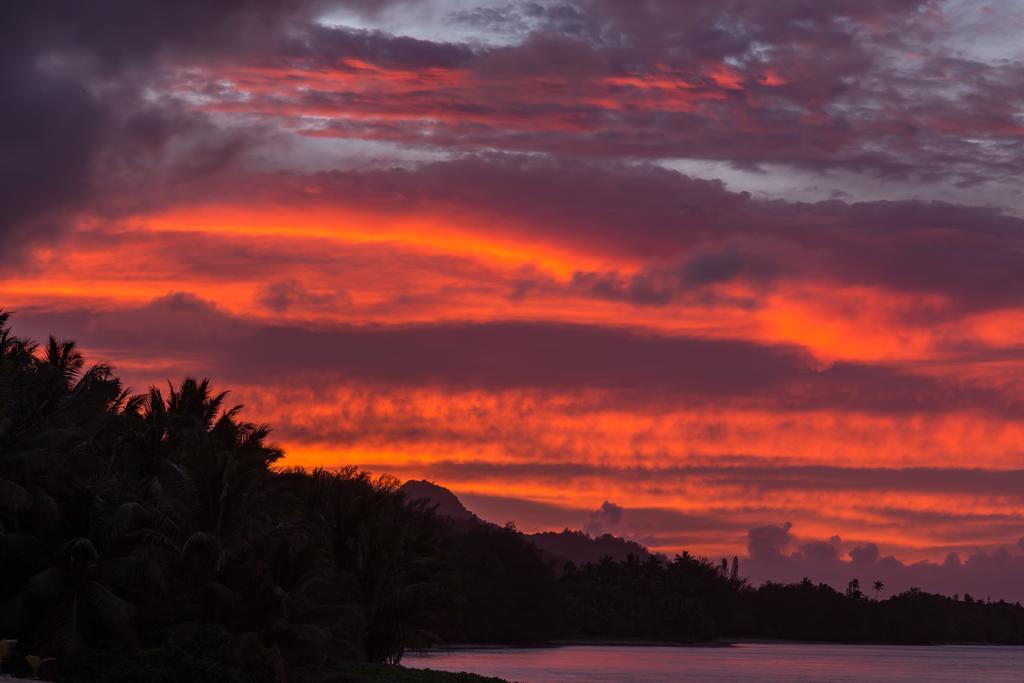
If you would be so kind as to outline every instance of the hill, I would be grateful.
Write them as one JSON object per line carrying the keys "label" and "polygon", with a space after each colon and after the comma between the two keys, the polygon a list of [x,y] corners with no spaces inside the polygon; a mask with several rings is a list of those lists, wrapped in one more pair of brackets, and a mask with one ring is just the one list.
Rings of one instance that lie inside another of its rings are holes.
{"label": "hill", "polygon": [[607,557],[615,561],[624,561],[631,555],[643,560],[651,556],[650,551],[639,543],[609,534],[593,537],[582,531],[573,531],[565,528],[562,532],[542,532],[529,535],[526,537],[540,549],[551,554],[571,561],[578,566],[598,562]]}
{"label": "hill", "polygon": [[409,480],[398,489],[410,501],[424,500],[434,507],[437,514],[451,519],[482,522],[479,517],[467,509],[458,498],[449,490],[432,482],[421,480]]}
{"label": "hill", "polygon": [[[524,539],[536,546],[546,557],[560,563],[570,561],[578,566],[598,562],[607,557],[615,561],[624,561],[631,555],[644,560],[651,556],[650,551],[639,543],[609,534],[593,537],[582,531],[565,529],[559,533],[549,531],[523,535]],[[422,480],[409,480],[398,489],[411,501],[425,500],[433,507],[438,515],[463,522],[469,522],[492,525],[467,509],[457,496],[448,489],[435,483]]]}

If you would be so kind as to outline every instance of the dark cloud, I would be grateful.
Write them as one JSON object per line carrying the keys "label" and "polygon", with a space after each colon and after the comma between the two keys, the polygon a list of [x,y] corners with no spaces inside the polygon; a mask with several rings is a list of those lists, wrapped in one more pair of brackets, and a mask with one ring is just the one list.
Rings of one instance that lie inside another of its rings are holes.
{"label": "dark cloud", "polygon": [[699,0],[683,3],[666,0],[655,0],[633,6],[610,0],[583,0],[581,4],[592,18],[596,29],[608,44],[622,44],[647,56],[673,56],[681,60],[745,57],[758,45],[763,49],[785,49],[796,42],[802,49],[814,50],[825,58],[848,52],[856,43],[858,30],[869,24],[886,22],[872,38],[876,40],[897,40],[896,32],[921,18],[921,10],[932,4],[926,0],[843,0],[826,4],[794,0],[782,0],[770,4],[748,3],[738,0]]}
{"label": "dark cloud", "polygon": [[583,295],[607,300],[628,302],[635,305],[665,305],[676,299],[679,293],[677,283],[673,278],[658,274],[650,274],[646,273],[625,277],[617,273],[599,273],[579,271],[573,274],[570,289]]}
{"label": "dark cloud", "polygon": [[446,17],[449,22],[489,32],[515,37],[539,30],[565,35],[582,36],[587,34],[592,23],[583,8],[571,3],[528,2],[514,2],[498,6],[473,7],[452,12]]}
{"label": "dark cloud", "polygon": [[[179,72],[215,58],[218,64],[292,67],[277,83],[295,83],[321,120],[333,103],[341,106],[334,124],[361,138],[429,133],[430,145],[458,150],[519,149],[573,157],[688,157],[721,159],[743,165],[771,162],[870,169],[875,173],[960,171],[974,164],[973,177],[1007,177],[1020,155],[1010,153],[1019,142],[1014,115],[1024,71],[1011,64],[984,64],[946,56],[924,60],[925,84],[863,93],[849,84],[852,76],[887,73],[878,44],[894,48],[929,36],[920,19],[931,2],[867,3],[649,3],[633,6],[601,2],[515,4],[487,11],[526,17],[539,29],[512,46],[483,48],[311,23],[325,2],[250,0],[210,3],[111,2],[87,11],[76,3],[53,0],[5,7],[2,80],[12,103],[3,113],[5,191],[0,226],[8,258],[31,240],[53,239],[73,209],[88,205],[137,209],[165,198],[207,194],[206,178],[225,183],[225,167],[262,136],[233,127],[230,131],[166,95],[152,97]],[[1018,250],[1002,248],[1011,237],[991,231],[1009,220],[990,210],[942,206],[771,205],[725,191],[724,187],[649,168],[587,174],[569,162],[490,159],[431,166],[413,177],[353,178],[359,184],[376,181],[397,186],[384,197],[515,207],[514,215],[543,224],[586,225],[588,240],[655,254],[684,248],[703,238],[770,230],[801,235],[796,245],[810,250],[827,241],[821,270],[870,284],[880,282],[912,291],[960,288],[975,306],[994,290],[1016,297],[1020,291]],[[787,273],[801,258],[750,250],[740,242],[709,245],[682,268],[683,285]],[[594,95],[574,85],[591,79],[684,78],[689,92],[711,95],[706,113],[635,101],[652,95],[629,84]],[[420,74],[409,93],[339,84],[331,92],[305,83],[296,73],[354,73],[346,59],[369,61],[386,76],[389,68]],[[727,94],[706,78],[728,58],[749,91],[769,66],[795,79],[756,95]],[[664,303],[673,290],[647,276],[609,291],[635,303]],[[959,98],[981,111],[956,111],[939,86],[951,79],[978,92]],[[936,221],[920,229],[952,231],[925,244],[908,230],[930,214]],[[215,99],[225,78],[214,73],[191,84]],[[877,110],[906,112],[909,121],[860,121],[858,117]],[[458,87],[444,77],[431,86],[429,70],[467,70]],[[855,107],[836,98],[904,98],[884,105]],[[266,95],[270,110],[289,100],[281,93]],[[543,82],[547,74],[569,81],[568,90]],[[383,3],[348,3],[370,14]],[[557,130],[535,130],[537,122],[558,122]],[[607,110],[593,99],[630,105]],[[452,87],[480,88],[477,99]],[[262,93],[245,96],[259,110]],[[394,112],[378,98],[393,97]],[[402,109],[416,125],[402,124]]]}
{"label": "dark cloud", "polygon": [[525,239],[646,260],[652,264],[637,274],[579,271],[570,288],[593,296],[639,304],[665,304],[712,285],[735,281],[761,288],[785,280],[873,287],[912,294],[939,294],[946,300],[921,309],[917,322],[930,325],[940,319],[956,317],[966,311],[1002,308],[1024,302],[1024,220],[993,208],[911,200],[861,202],[827,201],[808,203],[755,199],[746,193],[729,191],[721,182],[698,179],[654,166],[592,163],[515,155],[483,155],[427,164],[415,169],[329,172],[314,177],[274,178],[275,186],[265,190],[288,201],[309,202],[308,186],[317,187],[316,201],[400,214],[439,213],[490,217],[501,221],[502,230]]}
{"label": "dark cloud", "polygon": [[[0,120],[5,185],[0,223],[7,258],[31,241],[53,239],[72,210],[95,204],[104,193],[115,204],[140,193],[128,183],[150,183],[150,195],[185,182],[199,186],[259,136],[219,129],[196,111],[166,97],[166,87],[185,67],[258,65],[291,68],[278,84],[299,83],[299,109],[305,100],[322,118],[334,119],[340,133],[363,138],[385,137],[459,150],[499,149],[536,151],[579,157],[683,157],[720,159],[747,166],[770,162],[817,168],[844,167],[884,174],[959,175],[966,184],[1018,173],[1019,124],[1015,120],[1024,74],[1019,64],[975,62],[935,52],[895,70],[887,60],[932,38],[922,16],[935,8],[933,2],[861,3],[621,3],[584,0],[576,3],[513,3],[506,7],[468,10],[455,20],[490,27],[515,15],[532,29],[514,45],[484,48],[313,23],[328,3],[317,0],[232,0],[214,3],[108,2],[97,8],[64,0],[46,0],[4,6],[0,78],[9,103]],[[907,287],[934,286],[939,264],[980,287],[1019,285],[1010,249],[995,257],[987,244],[966,244],[963,259],[947,260],[943,244],[918,259],[919,269],[892,266],[903,254],[897,249],[861,276],[900,275]],[[296,71],[352,73],[346,59],[366,60],[382,71],[465,70],[472,78],[415,81],[410,92],[340,85],[331,91],[303,84]],[[690,235],[711,220],[731,222],[736,198],[697,183],[688,189],[707,193],[697,211],[655,200],[645,236],[651,253],[663,247],[656,213],[691,224]],[[663,191],[667,179],[645,170],[631,186],[634,207]],[[533,190],[535,213],[545,214],[551,195],[573,191],[556,180]],[[287,93],[246,95],[256,110],[294,104]],[[193,82],[198,94],[216,99],[225,77],[212,73]],[[702,110],[674,107],[666,98],[682,91],[705,98]],[[596,218],[609,214],[598,187],[582,202]],[[690,277],[729,270],[729,263],[692,263]],[[687,85],[666,93],[644,84],[675,77]],[[369,14],[394,3],[350,2],[340,3]],[[714,74],[724,68],[735,70],[736,87],[721,85]],[[594,79],[619,83],[595,93],[584,86]],[[944,90],[951,81],[971,91],[954,99]],[[770,68],[784,80],[768,89],[763,82]],[[237,105],[240,93],[228,87],[228,99]],[[871,118],[880,111],[901,113],[886,119]],[[731,205],[714,207],[715,197]]]}
{"label": "dark cloud", "polygon": [[222,138],[204,117],[176,103],[153,98],[167,74],[162,70],[167,63],[185,62],[215,55],[242,55],[264,47],[295,22],[309,17],[319,3],[276,0],[230,0],[212,3],[196,0],[168,4],[154,0],[117,0],[95,4],[63,0],[5,3],[0,10],[0,85],[6,102],[0,113],[0,179],[0,259],[9,261],[20,256],[29,244],[51,242],[65,230],[74,210],[124,202],[118,195],[131,182],[133,197],[146,182],[178,182],[214,172],[238,151],[239,136],[230,132]]}
{"label": "dark cloud", "polygon": [[603,326],[536,322],[447,323],[415,325],[309,327],[263,323],[226,314],[194,296],[179,294],[159,299],[146,306],[114,312],[82,311],[58,314],[23,312],[15,321],[16,329],[40,336],[56,329],[87,347],[122,356],[140,348],[164,358],[179,357],[193,364],[191,371],[214,374],[226,382],[247,382],[254,367],[262,368],[261,382],[289,382],[299,375],[314,381],[358,381],[395,386],[436,386],[451,389],[528,389],[577,391],[589,388],[613,391],[619,400],[641,404],[699,405],[724,401],[776,410],[848,410],[888,414],[940,413],[950,411],[973,411],[1017,415],[1021,409],[1016,399],[993,389],[910,373],[891,367],[841,362],[818,370],[809,355],[799,348],[730,340],[656,335]]}
{"label": "dark cloud", "polygon": [[269,54],[266,58],[269,65],[277,64],[283,59],[296,59],[309,68],[318,69],[322,68],[345,70],[340,60],[355,59],[390,68],[419,69],[430,69],[434,68],[453,69],[468,65],[476,55],[475,50],[467,45],[422,40],[406,36],[395,36],[379,31],[317,25],[305,26],[299,36],[285,42],[279,51]]}
{"label": "dark cloud", "polygon": [[682,283],[692,286],[701,286],[742,279],[755,282],[767,282],[780,273],[780,268],[769,255],[754,253],[749,255],[736,245],[727,245],[719,249],[703,250],[693,255],[682,267]]}
{"label": "dark cloud", "polygon": [[[965,495],[987,499],[998,498],[1016,502],[1024,501],[1024,469],[999,470],[965,467],[920,467],[898,468],[805,465],[767,457],[708,455],[704,464],[626,467],[573,461],[500,463],[477,461],[445,461],[413,463],[425,473],[441,480],[527,480],[547,483],[570,482],[605,477],[643,487],[657,485],[668,491],[680,491],[685,485],[738,489],[766,496],[789,491],[849,493],[860,495],[870,492],[894,492],[910,494]],[[887,512],[894,519],[912,517],[926,523],[945,523],[951,520],[936,513],[925,519],[926,512],[892,509]],[[970,513],[960,512],[954,518],[961,520]],[[990,522],[994,516],[981,516]]]}
{"label": "dark cloud", "polygon": [[343,291],[331,291],[323,292],[311,291],[296,279],[286,279],[270,283],[258,293],[257,300],[259,304],[276,313],[283,313],[294,307],[300,306],[305,309],[314,309],[335,310],[351,302],[349,295]]}
{"label": "dark cloud", "polygon": [[654,166],[600,165],[567,160],[511,155],[482,155],[429,164],[414,170],[399,169],[374,172],[335,172],[320,174],[314,178],[323,198],[392,211],[414,211],[446,206],[461,211],[482,211],[515,219],[525,236],[533,236],[532,231],[543,232],[572,244],[583,239],[593,247],[650,255],[676,251],[719,229],[733,231],[731,224],[752,202],[747,194],[729,192],[720,181],[695,179]]}
{"label": "dark cloud", "polygon": [[727,395],[767,390],[797,375],[811,372],[811,360],[796,348],[760,346],[741,342],[653,336],[614,328],[554,323],[508,322],[389,326],[341,326],[325,329],[268,325],[226,314],[194,296],[181,294],[158,299],[148,306],[107,315],[86,312],[75,315],[23,314],[19,318],[36,330],[48,325],[61,327],[88,347],[130,350],[148,340],[148,348],[172,353],[178,348],[208,354],[212,365],[231,378],[245,377],[253,366],[278,357],[280,373],[330,373],[340,377],[410,385],[437,384],[458,387],[515,388],[520,387],[563,388],[598,387]]}
{"label": "dark cloud", "polygon": [[673,303],[724,304],[740,308],[755,308],[758,304],[755,299],[717,294],[707,288],[718,284],[738,282],[756,286],[763,292],[768,291],[777,279],[784,274],[782,262],[771,248],[761,251],[754,247],[738,247],[735,243],[708,248],[697,248],[691,256],[684,257],[679,265],[649,267],[628,276],[617,272],[591,272],[579,271],[574,273],[569,289],[574,293],[606,300],[626,302],[638,306],[662,306]]}
{"label": "dark cloud", "polygon": [[[293,112],[304,107],[330,120],[317,123],[316,134],[375,139],[466,151],[496,149],[603,158],[693,158],[726,161],[751,170],[770,163],[820,172],[843,169],[874,176],[930,182],[950,178],[962,187],[1002,181],[1020,172],[1018,108],[1022,103],[1023,69],[1015,63],[971,61],[944,49],[936,28],[943,8],[931,0],[885,3],[808,3],[795,0],[777,3],[691,2],[617,3],[585,0],[557,5],[526,3],[464,10],[453,15],[454,22],[512,34],[513,44],[475,50],[452,62],[474,76],[458,83],[418,84],[409,92],[288,91],[252,101],[256,110]],[[421,64],[427,67],[437,62],[425,55]]]}

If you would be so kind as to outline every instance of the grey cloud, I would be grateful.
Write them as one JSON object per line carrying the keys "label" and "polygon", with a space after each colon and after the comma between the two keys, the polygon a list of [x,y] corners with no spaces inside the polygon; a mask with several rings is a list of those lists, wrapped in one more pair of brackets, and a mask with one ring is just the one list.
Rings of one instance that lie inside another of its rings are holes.
{"label": "grey cloud", "polygon": [[281,313],[297,307],[316,310],[321,309],[335,310],[350,303],[351,299],[347,293],[343,291],[317,292],[311,291],[300,282],[294,279],[286,279],[269,283],[257,295],[258,303],[274,312]]}
{"label": "grey cloud", "polygon": [[[313,3],[240,0],[213,3],[191,0],[170,5],[152,0],[81,3],[65,0],[43,0],[7,3],[0,10],[0,82],[7,104],[0,112],[0,146],[6,151],[0,161],[0,175],[4,180],[0,195],[0,260],[10,262],[23,256],[30,245],[52,241],[64,233],[75,210],[104,208],[104,201],[124,202],[118,191],[127,176],[136,183],[158,170],[156,183],[180,182],[203,172],[212,173],[236,151],[239,138],[233,134],[220,141],[202,116],[167,103],[154,101],[145,91],[154,88],[164,75],[160,70],[164,59],[187,59],[219,52],[244,52],[315,8]],[[171,146],[182,147],[178,168],[165,168]]]}
{"label": "grey cloud", "polygon": [[[1004,470],[963,467],[923,467],[895,468],[807,465],[770,457],[714,455],[703,458],[706,462],[699,464],[652,467],[623,467],[570,461],[500,463],[477,461],[451,461],[421,462],[416,465],[438,479],[456,479],[505,480],[511,478],[543,482],[576,481],[599,477],[607,477],[641,486],[657,484],[669,491],[681,486],[738,487],[762,495],[791,491],[819,491],[860,493],[869,491],[956,495],[1006,499],[1012,502],[1024,502],[1024,469]],[[977,521],[982,523],[1010,521],[1016,518],[964,513],[916,512],[901,507],[877,510],[896,519],[913,519],[928,524]],[[699,456],[691,453],[686,457],[700,460]],[[573,410],[585,410],[584,405]]]}
{"label": "grey cloud", "polygon": [[925,561],[906,563],[890,555],[882,556],[876,544],[870,543],[857,546],[844,555],[840,550],[842,541],[836,536],[828,541],[807,541],[800,543],[791,532],[792,525],[788,523],[782,526],[770,525],[749,530],[748,538],[748,558],[742,563],[743,574],[756,584],[769,580],[779,582],[798,582],[805,576],[815,582],[827,583],[842,591],[851,579],[857,579],[870,595],[873,581],[883,581],[887,595],[915,587],[928,591],[949,595],[970,593],[977,599],[1004,599],[1012,601],[1024,600],[1024,591],[1018,579],[1024,569],[1024,555],[1001,547],[976,551],[963,558],[957,553],[950,553],[942,563]]}
{"label": "grey cloud", "polygon": [[593,536],[599,536],[608,533],[615,533],[622,519],[624,509],[620,506],[605,500],[598,509],[590,514],[589,520],[583,530],[587,533]]}

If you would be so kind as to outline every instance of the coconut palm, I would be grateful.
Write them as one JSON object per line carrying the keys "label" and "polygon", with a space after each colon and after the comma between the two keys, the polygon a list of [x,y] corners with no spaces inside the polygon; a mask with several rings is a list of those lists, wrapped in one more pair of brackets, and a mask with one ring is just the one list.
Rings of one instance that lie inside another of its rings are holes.
{"label": "coconut palm", "polygon": [[0,635],[17,635],[28,652],[57,657],[69,668],[89,653],[130,651],[137,645],[163,642],[180,623],[207,623],[224,630],[258,667],[272,661],[275,676],[335,660],[398,661],[406,645],[429,643],[450,596],[435,523],[421,507],[406,507],[392,480],[374,480],[355,471],[325,472],[273,471],[283,452],[269,443],[269,428],[239,419],[241,406],[226,406],[227,392],[214,391],[209,380],[188,378],[176,385],[134,396],[105,365],[89,366],[73,342],[51,338],[42,348],[11,335],[7,314],[0,313]]}

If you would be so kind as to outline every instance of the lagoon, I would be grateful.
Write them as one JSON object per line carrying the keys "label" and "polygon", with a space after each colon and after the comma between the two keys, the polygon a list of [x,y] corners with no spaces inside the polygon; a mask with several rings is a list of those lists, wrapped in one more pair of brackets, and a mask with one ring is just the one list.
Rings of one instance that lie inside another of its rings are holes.
{"label": "lagoon", "polygon": [[407,667],[470,672],[522,683],[664,683],[682,681],[780,683],[814,682],[849,683],[867,682],[884,683],[931,681],[969,681],[1018,682],[1024,680],[1024,647],[980,646],[906,646],[782,643],[742,643],[727,647],[613,646],[570,646],[535,648],[462,649],[406,655],[402,663]]}

